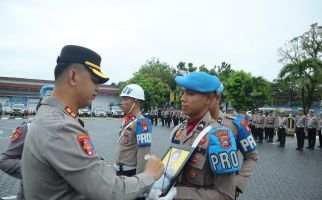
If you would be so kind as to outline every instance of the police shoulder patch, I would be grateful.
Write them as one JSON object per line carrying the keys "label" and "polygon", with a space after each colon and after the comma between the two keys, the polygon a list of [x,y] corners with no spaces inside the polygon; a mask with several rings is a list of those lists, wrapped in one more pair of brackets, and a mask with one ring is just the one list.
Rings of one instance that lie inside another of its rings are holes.
{"label": "police shoulder patch", "polygon": [[209,135],[208,157],[210,165],[210,166],[212,170],[215,174],[222,174],[234,172],[239,171],[240,168],[239,165],[237,150],[236,143],[233,134],[229,128],[223,126],[219,126],[210,130]]}
{"label": "police shoulder patch", "polygon": [[12,143],[18,140],[18,139],[24,132],[19,128],[17,128],[11,137],[11,143]]}
{"label": "police shoulder patch", "polygon": [[94,154],[94,147],[92,142],[90,138],[89,139],[89,135],[85,134],[81,134],[77,136],[77,139],[80,146],[84,153],[89,156],[93,156]]}
{"label": "police shoulder patch", "polygon": [[144,146],[150,146],[151,144],[151,139],[152,127],[150,119],[144,118],[140,118],[142,119],[137,119],[136,136],[137,140],[137,144],[139,147]]}

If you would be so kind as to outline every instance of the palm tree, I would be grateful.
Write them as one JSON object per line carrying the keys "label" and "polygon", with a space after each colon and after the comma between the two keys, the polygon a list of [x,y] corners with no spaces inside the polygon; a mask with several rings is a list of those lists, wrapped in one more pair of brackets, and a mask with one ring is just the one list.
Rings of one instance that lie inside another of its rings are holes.
{"label": "palm tree", "polygon": [[[298,85],[299,88],[301,88],[302,107],[306,112],[306,108],[311,106],[312,102],[313,93],[316,88],[320,83],[321,85],[321,79],[322,65],[320,60],[313,58],[309,58],[311,59],[300,60],[296,62],[289,64],[285,65],[281,70],[279,74],[279,78],[284,78],[285,80],[293,82],[294,85]],[[307,88],[308,98],[308,103],[306,106],[305,95],[305,88]]]}
{"label": "palm tree", "polygon": [[259,99],[264,97],[264,98],[268,96],[268,84],[266,80],[262,77],[261,76],[257,77],[252,77],[250,81],[250,85],[251,91],[249,94],[252,98],[255,104],[255,108],[258,108],[258,101]]}

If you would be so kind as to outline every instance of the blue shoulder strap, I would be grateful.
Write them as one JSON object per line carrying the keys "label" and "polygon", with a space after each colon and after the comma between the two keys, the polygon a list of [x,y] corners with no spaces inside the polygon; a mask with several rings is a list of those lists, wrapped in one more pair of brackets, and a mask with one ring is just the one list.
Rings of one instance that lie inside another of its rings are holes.
{"label": "blue shoulder strap", "polygon": [[146,118],[139,118],[141,119],[137,119],[137,125],[136,132],[137,144],[139,147],[146,146],[151,146],[151,139],[152,127],[150,119]]}
{"label": "blue shoulder strap", "polygon": [[238,117],[232,122],[237,126],[238,130],[238,134],[236,140],[238,149],[243,153],[249,153],[255,150],[256,148],[256,143],[250,131],[250,129],[246,121],[243,117]]}
{"label": "blue shoulder strap", "polygon": [[237,151],[236,143],[232,132],[229,128],[222,126],[218,126],[220,127],[212,128],[209,132],[209,142],[208,153],[209,151],[208,157],[212,171],[216,174],[224,174],[238,171],[240,170]]}

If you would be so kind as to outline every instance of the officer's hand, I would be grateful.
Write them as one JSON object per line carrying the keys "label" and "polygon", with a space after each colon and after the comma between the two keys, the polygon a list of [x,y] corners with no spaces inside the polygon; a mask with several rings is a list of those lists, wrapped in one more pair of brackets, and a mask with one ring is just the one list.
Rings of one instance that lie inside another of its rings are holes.
{"label": "officer's hand", "polygon": [[148,199],[149,200],[172,200],[176,197],[177,193],[177,189],[174,187],[172,187],[169,192],[168,192],[166,196],[162,197],[159,196],[162,194],[161,190],[157,189],[154,189],[152,188],[149,194]]}
{"label": "officer's hand", "polygon": [[161,160],[155,156],[153,155],[154,156],[150,156],[145,166],[144,172],[148,173],[154,180],[158,180],[160,178],[164,171],[164,166]]}

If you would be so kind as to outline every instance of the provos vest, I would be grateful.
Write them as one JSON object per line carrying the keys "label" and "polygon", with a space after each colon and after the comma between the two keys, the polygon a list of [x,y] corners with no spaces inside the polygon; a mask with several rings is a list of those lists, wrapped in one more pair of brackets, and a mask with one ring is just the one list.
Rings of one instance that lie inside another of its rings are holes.
{"label": "provos vest", "polygon": [[144,118],[139,118],[141,119],[137,119],[137,125],[136,132],[137,144],[139,147],[144,146],[151,146],[151,138],[152,128],[150,119]]}
{"label": "provos vest", "polygon": [[216,174],[224,174],[234,172],[236,172],[240,170],[237,151],[237,148],[233,133],[229,128],[222,126],[218,126],[220,127],[212,128],[209,132],[209,143],[208,152],[209,152],[208,156],[210,164],[212,171]]}
{"label": "provos vest", "polygon": [[233,122],[237,127],[238,129],[238,134],[236,140],[237,145],[239,150],[243,153],[249,153],[255,150],[256,148],[256,143],[250,131],[250,129],[245,119],[240,117],[237,118],[233,120]]}

